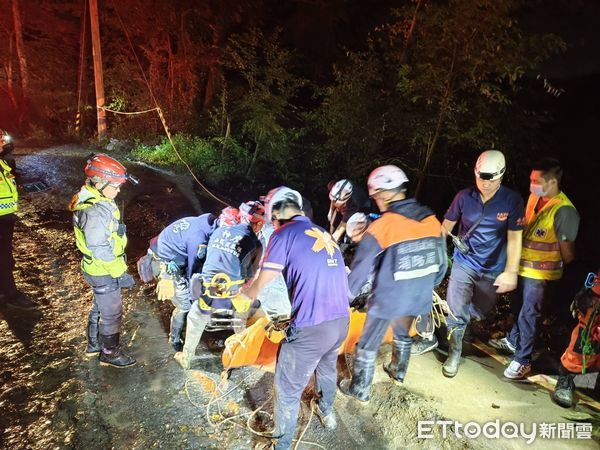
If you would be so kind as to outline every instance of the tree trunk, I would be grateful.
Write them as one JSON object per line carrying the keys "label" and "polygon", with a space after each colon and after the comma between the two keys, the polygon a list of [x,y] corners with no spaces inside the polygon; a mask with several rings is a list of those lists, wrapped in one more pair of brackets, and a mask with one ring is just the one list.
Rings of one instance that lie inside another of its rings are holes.
{"label": "tree trunk", "polygon": [[250,174],[256,161],[259,149],[259,144],[258,139],[257,141],[253,155],[250,163],[246,173],[246,177],[249,177]]}
{"label": "tree trunk", "polygon": [[424,185],[432,155],[436,147],[448,110],[452,94],[453,71],[457,52],[457,45],[455,42],[451,64],[448,75],[445,92],[441,103],[434,134],[427,147],[424,162],[420,172],[418,182],[415,191],[415,196],[417,199]]}
{"label": "tree trunk", "polygon": [[23,29],[20,12],[19,0],[12,0],[12,8],[16,45],[17,56],[19,63],[20,72],[21,88],[23,98],[28,98],[29,82],[29,78],[27,66],[27,59],[25,53],[23,38]]}
{"label": "tree trunk", "polygon": [[13,58],[14,46],[13,35],[10,33],[8,39],[9,43],[8,62],[7,62],[5,71],[7,80],[7,92],[14,112],[16,115],[18,108],[18,104],[17,97],[15,93],[14,83],[13,76]]}

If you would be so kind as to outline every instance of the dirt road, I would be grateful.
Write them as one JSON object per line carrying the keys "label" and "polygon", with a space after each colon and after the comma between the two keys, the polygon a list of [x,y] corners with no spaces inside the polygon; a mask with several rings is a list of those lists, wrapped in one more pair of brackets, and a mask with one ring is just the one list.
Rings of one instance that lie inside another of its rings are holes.
{"label": "dirt road", "polygon": [[[42,180],[51,187],[49,191],[22,195],[15,245],[18,286],[41,306],[34,314],[0,309],[0,447],[14,449],[77,449],[218,448],[247,449],[266,443],[266,439],[251,433],[246,424],[251,412],[262,406],[266,413],[272,410],[272,374],[255,368],[235,369],[226,387],[214,388],[220,377],[220,336],[208,336],[199,352],[192,371],[183,372],[172,358],[173,352],[167,342],[170,305],[157,302],[150,288],[139,286],[124,295],[124,343],[139,362],[131,369],[106,368],[84,357],[86,320],[92,294],[79,273],[79,256],[74,243],[70,214],[65,207],[83,180],[82,170],[88,149],[64,146],[35,151],[17,150],[17,163],[26,181]],[[533,385],[502,382],[502,366],[482,354],[469,355],[456,379],[446,380],[440,370],[442,355],[436,352],[413,358],[404,388],[391,385],[381,369],[377,371],[371,404],[363,408],[339,395],[335,405],[340,424],[335,432],[324,432],[305,404],[298,432],[307,429],[298,448],[320,447],[328,449],[372,448],[545,448],[598,448],[593,440],[539,438],[529,447],[522,438],[500,440],[458,438],[451,432],[444,438],[441,427],[433,427],[432,438],[417,437],[418,420],[495,421],[568,423],[564,410],[552,404],[546,391]],[[139,188],[125,187],[122,197],[130,242],[128,253],[131,265],[145,251],[146,241],[174,219],[198,212],[198,204],[208,212],[217,206],[202,199],[192,207],[190,186],[183,179],[160,175],[136,164],[128,164],[129,169],[143,180]],[[249,420],[253,428],[264,430],[270,427],[268,416],[260,411]],[[382,361],[390,356],[386,345],[379,356]],[[340,359],[340,377],[347,373],[344,361]]]}

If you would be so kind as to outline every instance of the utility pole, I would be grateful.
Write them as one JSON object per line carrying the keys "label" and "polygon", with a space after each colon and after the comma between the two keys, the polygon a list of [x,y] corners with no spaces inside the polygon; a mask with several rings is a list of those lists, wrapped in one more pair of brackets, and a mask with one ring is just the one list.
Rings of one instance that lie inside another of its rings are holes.
{"label": "utility pole", "polygon": [[89,0],[89,8],[91,29],[92,47],[95,81],[95,87],[97,107],[98,135],[98,139],[102,139],[106,134],[107,125],[106,122],[106,112],[103,108],[105,104],[103,80],[103,75],[99,26],[98,9],[97,0]]}

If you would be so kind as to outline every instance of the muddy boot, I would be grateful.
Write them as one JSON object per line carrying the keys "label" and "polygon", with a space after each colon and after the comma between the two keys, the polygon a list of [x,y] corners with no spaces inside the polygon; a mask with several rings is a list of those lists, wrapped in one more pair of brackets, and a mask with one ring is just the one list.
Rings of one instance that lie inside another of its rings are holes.
{"label": "muddy boot", "polygon": [[102,348],[99,341],[99,326],[97,322],[95,323],[88,320],[87,331],[87,345],[85,353],[87,357],[97,356],[100,352]]}
{"label": "muddy boot", "polygon": [[13,295],[8,297],[6,301],[6,305],[11,308],[29,311],[37,309],[38,305],[21,292],[18,292]]}
{"label": "muddy boot", "polygon": [[100,365],[111,366],[121,368],[132,366],[136,363],[135,359],[124,353],[119,345],[119,333],[111,335],[100,335],[100,339],[102,346],[102,350],[100,354]]}
{"label": "muddy boot", "polygon": [[171,330],[169,338],[169,342],[174,350],[177,352],[182,352],[184,344],[181,338],[183,333],[183,327],[173,327],[173,323],[171,326]]}
{"label": "muddy boot", "polygon": [[451,333],[449,343],[448,356],[442,367],[443,374],[447,377],[454,377],[457,373],[459,368],[462,350],[462,343],[465,329],[455,328]]}
{"label": "muddy boot", "polygon": [[354,365],[352,379],[345,379],[340,382],[340,390],[342,394],[352,397],[364,403],[368,403],[371,385],[374,373],[374,363],[378,352],[357,349]]}
{"label": "muddy boot", "polygon": [[393,343],[392,356],[391,363],[382,365],[384,370],[397,385],[403,383],[407,370],[411,353],[412,339],[407,342],[403,341],[394,340]]}
{"label": "muddy boot", "polygon": [[569,374],[567,375],[560,375],[557,382],[555,389],[551,397],[558,405],[565,408],[569,408],[573,406],[574,400],[574,393],[575,389],[574,380],[574,374]]}
{"label": "muddy boot", "polygon": [[185,350],[177,352],[174,356],[174,358],[179,364],[183,369],[187,370],[191,368],[191,363],[194,356],[195,355],[189,352],[184,349]]}

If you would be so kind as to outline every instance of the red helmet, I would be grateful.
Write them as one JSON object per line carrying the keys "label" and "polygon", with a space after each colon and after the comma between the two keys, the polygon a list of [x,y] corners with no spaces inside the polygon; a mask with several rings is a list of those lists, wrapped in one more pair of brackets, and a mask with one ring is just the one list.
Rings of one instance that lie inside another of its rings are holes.
{"label": "red helmet", "polygon": [[259,202],[255,201],[247,201],[249,202],[242,203],[239,208],[240,214],[240,218],[243,223],[265,223],[265,209],[263,205]]}
{"label": "red helmet", "polygon": [[129,180],[129,177],[125,168],[123,165],[111,157],[104,154],[96,154],[88,160],[84,170],[85,173],[88,178],[98,177],[111,183],[117,183],[122,184]]}
{"label": "red helmet", "polygon": [[219,224],[222,226],[232,226],[236,225],[240,223],[240,212],[237,208],[229,207],[225,207],[221,212],[219,216]]}

